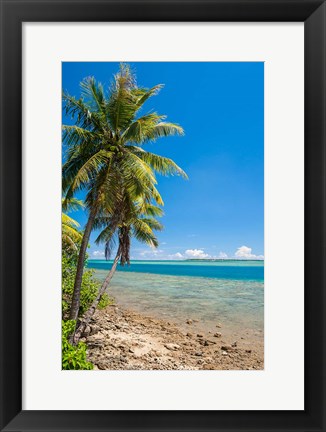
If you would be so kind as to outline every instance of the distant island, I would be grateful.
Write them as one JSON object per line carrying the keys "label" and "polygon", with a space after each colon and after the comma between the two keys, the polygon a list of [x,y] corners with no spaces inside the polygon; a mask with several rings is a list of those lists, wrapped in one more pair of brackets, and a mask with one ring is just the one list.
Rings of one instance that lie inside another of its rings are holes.
{"label": "distant island", "polygon": [[183,261],[190,261],[195,262],[193,261],[201,262],[208,261],[213,262],[220,261],[224,262],[231,261],[260,261],[265,261],[262,259],[240,259],[232,258],[234,259],[228,258],[229,259],[217,258],[202,258],[200,259],[192,258],[190,259],[186,259]]}

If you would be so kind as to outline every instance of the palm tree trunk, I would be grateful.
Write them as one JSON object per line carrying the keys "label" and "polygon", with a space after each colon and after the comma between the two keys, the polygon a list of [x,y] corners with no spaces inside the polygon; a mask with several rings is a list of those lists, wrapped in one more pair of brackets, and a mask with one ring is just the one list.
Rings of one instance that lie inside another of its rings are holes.
{"label": "palm tree trunk", "polygon": [[84,268],[86,253],[90,236],[97,210],[95,205],[91,210],[89,216],[83,236],[79,253],[77,267],[72,300],[70,311],[69,320],[77,320],[78,314],[80,303],[80,296],[82,279]]}
{"label": "palm tree trunk", "polygon": [[116,270],[119,260],[121,256],[121,249],[119,245],[117,253],[111,268],[100,289],[97,296],[90,307],[86,312],[83,317],[77,329],[73,335],[71,339],[72,344],[75,345],[77,344],[81,336],[85,330],[95,312],[96,309],[110,282]]}

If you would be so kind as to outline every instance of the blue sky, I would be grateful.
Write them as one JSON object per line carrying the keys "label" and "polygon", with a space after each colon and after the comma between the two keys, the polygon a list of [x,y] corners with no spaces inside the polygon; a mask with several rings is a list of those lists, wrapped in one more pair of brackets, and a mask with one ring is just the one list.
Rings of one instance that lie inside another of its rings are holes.
{"label": "blue sky", "polygon": [[[153,110],[168,116],[167,120],[182,125],[186,136],[162,138],[154,143],[147,144],[144,148],[172,159],[185,170],[189,177],[188,181],[178,177],[158,177],[158,188],[165,202],[163,219],[164,230],[157,235],[161,246],[155,251],[133,240],[132,244],[131,257],[135,259],[171,259],[220,257],[237,258],[254,258],[263,256],[264,252],[264,63],[182,62],[137,62],[131,64],[136,73],[139,85],[149,87],[162,83],[164,87],[159,94],[148,101],[142,112]],[[119,67],[118,63],[79,62],[75,63],[65,62],[62,67],[62,88],[75,97],[80,97],[79,83],[87,76],[93,76],[107,88]],[[89,252],[90,258],[103,258],[103,247],[93,244],[97,233],[92,233]],[[87,215],[82,212],[75,212],[72,216],[84,227]],[[72,120],[63,115],[63,124],[73,124]]]}

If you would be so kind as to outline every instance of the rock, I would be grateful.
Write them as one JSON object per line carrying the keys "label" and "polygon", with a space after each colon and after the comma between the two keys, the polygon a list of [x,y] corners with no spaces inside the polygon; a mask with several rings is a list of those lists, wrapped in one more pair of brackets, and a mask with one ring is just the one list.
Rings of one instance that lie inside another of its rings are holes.
{"label": "rock", "polygon": [[129,352],[132,353],[134,353],[134,350],[131,348],[129,348]]}
{"label": "rock", "polygon": [[223,335],[222,334],[218,332],[213,335],[213,336],[217,338],[219,338]]}
{"label": "rock", "polygon": [[192,338],[193,336],[193,334],[191,333],[187,333],[186,335],[187,337]]}
{"label": "rock", "polygon": [[232,346],[228,345],[223,345],[225,346],[221,346],[221,350],[226,351],[233,351],[234,349]]}
{"label": "rock", "polygon": [[98,362],[97,365],[98,369],[103,370],[107,369],[108,367],[107,368],[108,364],[105,362]]}
{"label": "rock", "polygon": [[250,349],[246,349],[245,352],[247,353],[251,353],[253,351]]}
{"label": "rock", "polygon": [[222,355],[227,356],[228,354],[225,350],[224,352],[223,350]]}
{"label": "rock", "polygon": [[216,342],[214,341],[204,339],[200,339],[199,342],[200,344],[204,346],[208,346],[214,344],[216,344]]}
{"label": "rock", "polygon": [[198,339],[199,338],[203,338],[203,334],[197,334]]}
{"label": "rock", "polygon": [[186,322],[187,324],[191,324],[194,322],[190,319],[187,319]]}
{"label": "rock", "polygon": [[237,347],[237,341],[236,341],[230,345],[233,347]]}
{"label": "rock", "polygon": [[216,326],[218,328],[222,328],[222,327],[221,323],[217,323]]}
{"label": "rock", "polygon": [[99,341],[99,340],[103,341],[103,335],[100,333],[96,333],[98,334],[91,335],[86,339],[91,342],[95,341]]}
{"label": "rock", "polygon": [[212,364],[205,364],[203,367],[204,370],[215,370],[215,366]]}
{"label": "rock", "polygon": [[83,333],[82,332],[82,337],[87,337],[91,335],[91,328],[89,325],[87,326],[86,327]]}
{"label": "rock", "polygon": [[101,329],[100,327],[96,325],[92,325],[91,327],[90,325],[90,335],[93,335],[99,332]]}
{"label": "rock", "polygon": [[197,352],[196,351],[195,356],[201,356],[204,354],[201,352]]}
{"label": "rock", "polygon": [[98,348],[103,349],[101,348],[105,345],[101,342],[103,341],[96,341],[92,342],[87,342],[87,347],[90,348]]}
{"label": "rock", "polygon": [[176,344],[170,343],[163,345],[169,350],[175,351],[176,350],[180,349],[180,346]]}

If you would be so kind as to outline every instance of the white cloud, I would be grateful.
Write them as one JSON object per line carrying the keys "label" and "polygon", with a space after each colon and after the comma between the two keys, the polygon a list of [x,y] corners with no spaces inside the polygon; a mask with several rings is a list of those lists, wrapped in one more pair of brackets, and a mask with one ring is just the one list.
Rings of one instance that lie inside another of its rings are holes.
{"label": "white cloud", "polygon": [[164,260],[179,260],[193,258],[198,259],[211,258],[211,256],[205,253],[203,249],[188,249],[183,253],[179,252],[173,253],[166,253],[168,252],[163,250],[157,249],[148,249],[146,250],[140,250],[137,252],[136,259],[146,259],[151,260],[149,259]]}
{"label": "white cloud", "polygon": [[169,259],[182,259],[185,257],[179,252],[177,252],[177,253],[169,255],[168,256]]}
{"label": "white cloud", "polygon": [[[221,251],[217,254],[211,255],[205,252],[205,248],[200,248],[188,249],[183,252],[179,251],[174,253],[168,250],[151,248],[145,249],[136,249],[134,255],[133,254],[134,259],[155,260],[172,260],[195,259],[228,259],[232,258],[246,260],[263,260],[265,256],[261,255],[256,255],[252,253],[252,248],[243,245],[237,249],[233,256],[229,255],[225,252]],[[95,251],[94,255],[102,256],[105,254],[98,251]]]}
{"label": "white cloud", "polygon": [[185,251],[185,256],[189,258],[195,258],[199,259],[208,258],[211,256],[207,254],[201,249],[189,249]]}
{"label": "white cloud", "polygon": [[149,249],[140,251],[139,254],[141,258],[150,259],[159,259],[163,252],[164,251],[153,248],[151,248]]}
{"label": "white cloud", "polygon": [[105,255],[103,251],[100,251],[96,250],[94,251],[93,251],[92,255],[97,257],[99,256],[103,256]]}
{"label": "white cloud", "polygon": [[235,253],[235,257],[239,259],[264,259],[264,256],[262,255],[258,255],[252,254],[252,248],[245,246],[240,246]]}

